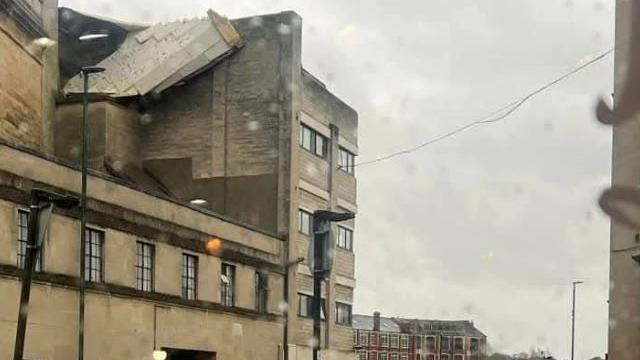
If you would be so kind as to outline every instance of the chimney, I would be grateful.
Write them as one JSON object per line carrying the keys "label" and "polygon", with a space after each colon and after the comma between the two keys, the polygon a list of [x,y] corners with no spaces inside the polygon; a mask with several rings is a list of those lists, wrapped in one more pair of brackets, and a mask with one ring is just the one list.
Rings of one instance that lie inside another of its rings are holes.
{"label": "chimney", "polygon": [[380,312],[376,311],[373,315],[373,331],[380,331]]}

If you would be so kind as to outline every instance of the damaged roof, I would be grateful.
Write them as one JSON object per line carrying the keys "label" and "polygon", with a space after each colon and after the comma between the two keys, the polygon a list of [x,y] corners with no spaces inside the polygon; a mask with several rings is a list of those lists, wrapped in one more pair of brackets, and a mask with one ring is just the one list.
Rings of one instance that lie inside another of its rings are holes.
{"label": "damaged roof", "polygon": [[463,336],[478,337],[482,338],[486,336],[474,326],[473,321],[463,320],[427,320],[413,319],[393,318],[394,322],[399,325],[403,332],[407,332],[425,334],[438,334],[458,336]]}
{"label": "damaged roof", "polygon": [[[92,75],[89,92],[108,94],[115,97],[134,96],[142,96],[150,94],[157,94],[174,85],[201,72],[242,47],[242,39],[227,18],[221,16],[213,10],[209,10],[206,17],[158,24],[147,27],[127,27],[128,35],[118,49],[95,65],[106,69],[103,73]],[[83,89],[83,81],[80,74],[76,74],[64,87],[65,94],[81,93]],[[122,26],[120,22],[114,25]]]}
{"label": "damaged roof", "polygon": [[[352,319],[352,326],[354,329],[369,330],[373,330],[374,320],[374,316],[353,314]],[[392,318],[380,317],[380,331],[389,332],[400,332],[400,327],[394,322]]]}

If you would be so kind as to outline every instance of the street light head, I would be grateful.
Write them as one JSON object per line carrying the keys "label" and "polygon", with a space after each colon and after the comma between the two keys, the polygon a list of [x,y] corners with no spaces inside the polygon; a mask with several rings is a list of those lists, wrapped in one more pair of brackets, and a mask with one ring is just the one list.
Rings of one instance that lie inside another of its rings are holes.
{"label": "street light head", "polygon": [[94,40],[108,38],[110,34],[106,33],[91,33],[87,34],[84,34],[78,37],[78,40],[82,42],[86,42]]}
{"label": "street light head", "polygon": [[167,354],[166,351],[160,350],[154,350],[152,355],[154,360],[164,360],[167,358]]}
{"label": "street light head", "polygon": [[105,71],[105,68],[96,66],[87,66],[81,68],[81,72],[84,74],[87,74],[100,73]]}

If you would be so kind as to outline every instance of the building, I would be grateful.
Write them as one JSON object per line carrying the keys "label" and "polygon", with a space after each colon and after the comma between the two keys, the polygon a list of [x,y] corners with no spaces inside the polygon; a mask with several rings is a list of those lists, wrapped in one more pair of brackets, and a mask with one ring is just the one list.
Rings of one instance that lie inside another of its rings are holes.
{"label": "building", "polygon": [[[614,85],[614,115],[618,116],[621,108],[626,105],[632,117],[627,121],[616,119],[620,123],[613,126],[612,159],[612,175],[611,182],[613,187],[626,186],[637,187],[640,174],[640,163],[636,160],[640,153],[640,142],[637,137],[640,132],[640,115],[637,111],[637,72],[636,60],[639,53],[638,38],[634,34],[640,21],[640,7],[637,1],[616,1]],[[610,270],[608,358],[612,360],[631,360],[640,358],[640,327],[638,323],[640,316],[640,283],[637,278],[640,271],[640,229],[634,228],[612,218],[610,233]],[[625,207],[628,216],[635,219],[640,218],[637,206]]]}
{"label": "building", "polygon": [[[0,85],[0,103],[15,102],[10,113],[0,111],[1,120],[19,119],[16,131],[8,120],[0,123],[0,167],[3,228],[12,229],[0,236],[3,298],[0,349],[11,355],[19,294],[19,262],[29,190],[35,186],[78,194],[82,81],[77,74],[82,66],[99,65],[107,71],[90,77],[89,215],[90,231],[88,292],[86,305],[85,358],[146,358],[155,347],[167,349],[171,358],[262,359],[309,358],[312,323],[310,316],[311,277],[306,262],[311,225],[310,214],[317,209],[356,212],[356,184],[353,165],[357,150],[357,113],[334,95],[301,65],[301,18],[292,11],[229,21],[212,11],[202,18],[151,25],[126,23],[53,6],[51,0],[39,14],[32,6],[40,1],[2,0],[43,25],[40,34],[26,31],[32,26],[19,11],[4,11],[0,45],[12,51],[0,53],[0,64],[10,63],[20,77],[0,69],[0,84],[12,82],[18,91]],[[32,295],[28,334],[40,334],[41,342],[26,341],[27,356],[45,359],[68,359],[77,356],[79,251],[78,211],[57,211],[52,219]],[[334,270],[323,291],[325,302],[322,345],[324,359],[353,359],[351,312],[354,286],[353,220],[335,230],[339,234]],[[58,43],[40,54],[32,54],[33,40],[46,35]],[[78,37],[98,32],[109,33],[109,38],[84,42]],[[211,252],[209,240],[221,241],[222,250]],[[25,102],[37,113],[21,108]]]}
{"label": "building", "polygon": [[364,360],[478,360],[486,358],[486,336],[476,328],[472,321],[454,321],[389,318],[380,317],[380,313],[375,312],[373,316],[361,315],[354,315],[353,325],[354,329],[353,338],[357,359]]}

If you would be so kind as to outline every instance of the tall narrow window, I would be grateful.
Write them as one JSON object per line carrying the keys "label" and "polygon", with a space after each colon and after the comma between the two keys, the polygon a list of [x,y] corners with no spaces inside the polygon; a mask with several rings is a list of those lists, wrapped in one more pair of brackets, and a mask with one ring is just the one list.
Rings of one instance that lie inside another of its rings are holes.
{"label": "tall narrow window", "polygon": [[476,338],[472,338],[470,341],[470,351],[475,352],[479,351],[479,339]]}
{"label": "tall narrow window", "polygon": [[457,351],[463,351],[464,349],[464,339],[461,337],[455,337],[454,340],[454,350]]}
{"label": "tall narrow window", "polygon": [[221,301],[222,305],[231,307],[234,306],[235,296],[234,297],[235,274],[235,266],[229,264],[223,263],[221,271]]}
{"label": "tall narrow window", "polygon": [[340,147],[339,150],[339,168],[344,171],[350,174],[355,174],[355,155],[344,148]]}
{"label": "tall narrow window", "polygon": [[[352,315],[352,305],[336,302],[336,323],[343,325],[351,325]],[[376,336],[376,346],[377,344],[377,334]]]}
{"label": "tall narrow window", "polygon": [[401,335],[400,338],[400,348],[405,349],[409,347],[409,340],[408,335]]}
{"label": "tall narrow window", "polygon": [[138,290],[145,291],[153,291],[153,274],[154,252],[154,246],[145,242],[137,241],[136,262],[136,286]]}
{"label": "tall narrow window", "polygon": [[260,271],[256,271],[255,275],[256,305],[256,311],[260,313],[267,313],[268,288],[268,273]]}
{"label": "tall narrow window", "polygon": [[344,227],[340,226],[338,226],[338,233],[337,246],[344,249],[348,250],[352,250],[353,236],[353,231]]}
{"label": "tall narrow window", "polygon": [[300,209],[299,212],[299,232],[300,232],[306,235],[310,235],[312,231],[312,217],[311,213],[308,212]]}
{"label": "tall narrow window", "polygon": [[[28,220],[29,212],[25,210],[18,210],[17,216],[17,246],[18,244],[17,253],[18,257],[17,262],[17,266],[21,269],[25,268],[24,267],[26,256],[26,252],[28,240]],[[40,272],[42,269],[42,246],[37,252],[36,256],[35,271]]]}
{"label": "tall narrow window", "polygon": [[381,333],[380,336],[380,346],[383,347],[388,347],[389,345],[389,335],[385,333]]}
{"label": "tall narrow window", "polygon": [[441,350],[450,350],[450,337],[446,336],[443,336],[441,339]]}
{"label": "tall narrow window", "polygon": [[104,232],[98,230],[87,228],[85,232],[85,281],[98,282],[103,282],[103,254]]}
{"label": "tall narrow window", "polygon": [[184,299],[193,300],[197,298],[197,290],[198,268],[198,260],[197,256],[192,255],[188,254],[182,254],[182,295]]}

